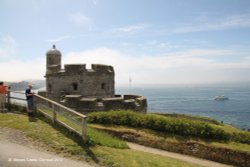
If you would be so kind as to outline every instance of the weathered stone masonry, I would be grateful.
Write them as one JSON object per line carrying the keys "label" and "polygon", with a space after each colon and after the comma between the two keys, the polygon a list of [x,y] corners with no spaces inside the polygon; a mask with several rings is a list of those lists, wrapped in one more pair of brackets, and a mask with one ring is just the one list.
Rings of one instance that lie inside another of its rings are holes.
{"label": "weathered stone masonry", "polygon": [[61,68],[61,53],[53,44],[53,48],[48,51],[46,55],[47,59],[46,66],[47,66],[45,78],[46,78],[46,92],[44,92],[48,98],[59,102],[65,105],[78,111],[83,112],[106,110],[111,110],[128,109],[140,112],[146,112],[147,108],[147,101],[145,97],[137,95],[115,95],[115,74],[114,70],[112,66],[97,64],[92,64],[91,69],[87,69],[85,64],[68,64],[64,66],[64,69]]}

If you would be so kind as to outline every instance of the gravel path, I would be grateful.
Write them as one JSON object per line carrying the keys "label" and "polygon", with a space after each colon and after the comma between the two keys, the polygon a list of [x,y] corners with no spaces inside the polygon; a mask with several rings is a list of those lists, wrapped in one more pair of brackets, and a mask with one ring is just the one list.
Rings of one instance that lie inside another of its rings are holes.
{"label": "gravel path", "polygon": [[0,139],[0,167],[91,167],[89,164],[82,162],[72,160],[65,158],[60,157],[56,155],[40,151],[23,146],[18,144],[12,143],[5,141],[1,141]]}
{"label": "gravel path", "polygon": [[76,161],[50,153],[47,152],[40,148],[38,143],[27,138],[21,131],[7,128],[0,128],[0,167],[92,167],[92,166],[82,161]]}
{"label": "gravel path", "polygon": [[158,149],[147,147],[140,145],[132,143],[127,143],[130,148],[136,150],[151,153],[160,155],[176,159],[192,163],[200,165],[206,167],[231,167],[233,166],[223,164],[216,162],[203,159],[193,157],[181,154],[170,152]]}

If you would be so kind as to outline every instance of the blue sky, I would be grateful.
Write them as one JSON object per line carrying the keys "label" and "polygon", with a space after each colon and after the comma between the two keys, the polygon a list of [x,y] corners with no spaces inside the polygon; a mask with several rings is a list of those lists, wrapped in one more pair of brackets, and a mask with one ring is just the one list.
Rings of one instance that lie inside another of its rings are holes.
{"label": "blue sky", "polygon": [[107,64],[114,66],[116,73],[116,85],[127,85],[131,75],[133,84],[192,84],[234,82],[250,82],[249,74],[250,70],[250,0],[244,0],[141,0],[0,0],[0,18],[1,22],[0,31],[0,80],[9,81],[18,81],[28,79],[43,79],[45,72],[45,52],[50,49],[54,42],[62,54],[63,63],[86,63],[89,68],[91,63]]}

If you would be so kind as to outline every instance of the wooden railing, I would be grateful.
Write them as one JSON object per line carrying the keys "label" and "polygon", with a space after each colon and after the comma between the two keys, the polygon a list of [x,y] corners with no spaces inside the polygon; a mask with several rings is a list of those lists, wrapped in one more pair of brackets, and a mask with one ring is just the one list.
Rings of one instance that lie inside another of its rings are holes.
{"label": "wooden railing", "polygon": [[[63,126],[68,129],[68,130],[73,132],[82,137],[83,142],[87,141],[86,135],[87,137],[87,125],[86,120],[87,116],[75,111],[75,110],[71,109],[60,104],[54,101],[39,95],[35,94],[34,95],[34,100],[35,112],[37,112],[41,114],[49,119],[55,124],[59,124]],[[9,91],[8,93],[7,100],[8,108],[10,111],[11,107],[11,103],[12,105],[11,99],[26,101],[26,99],[11,96],[11,93],[20,94],[24,94],[23,92]]]}

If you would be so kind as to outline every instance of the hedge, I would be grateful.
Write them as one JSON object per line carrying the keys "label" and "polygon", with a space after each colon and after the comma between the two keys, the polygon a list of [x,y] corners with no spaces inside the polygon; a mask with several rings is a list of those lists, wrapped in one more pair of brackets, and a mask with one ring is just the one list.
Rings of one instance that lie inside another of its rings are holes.
{"label": "hedge", "polygon": [[130,111],[112,111],[108,112],[94,112],[88,115],[88,122],[91,123],[107,124],[122,125],[133,127],[145,128],[163,132],[171,133],[180,135],[185,136],[190,136],[211,139],[228,140],[232,138],[232,135],[219,128],[216,128],[208,123],[199,121],[185,119],[175,118],[171,118],[163,116],[152,114],[143,114],[137,113]]}

